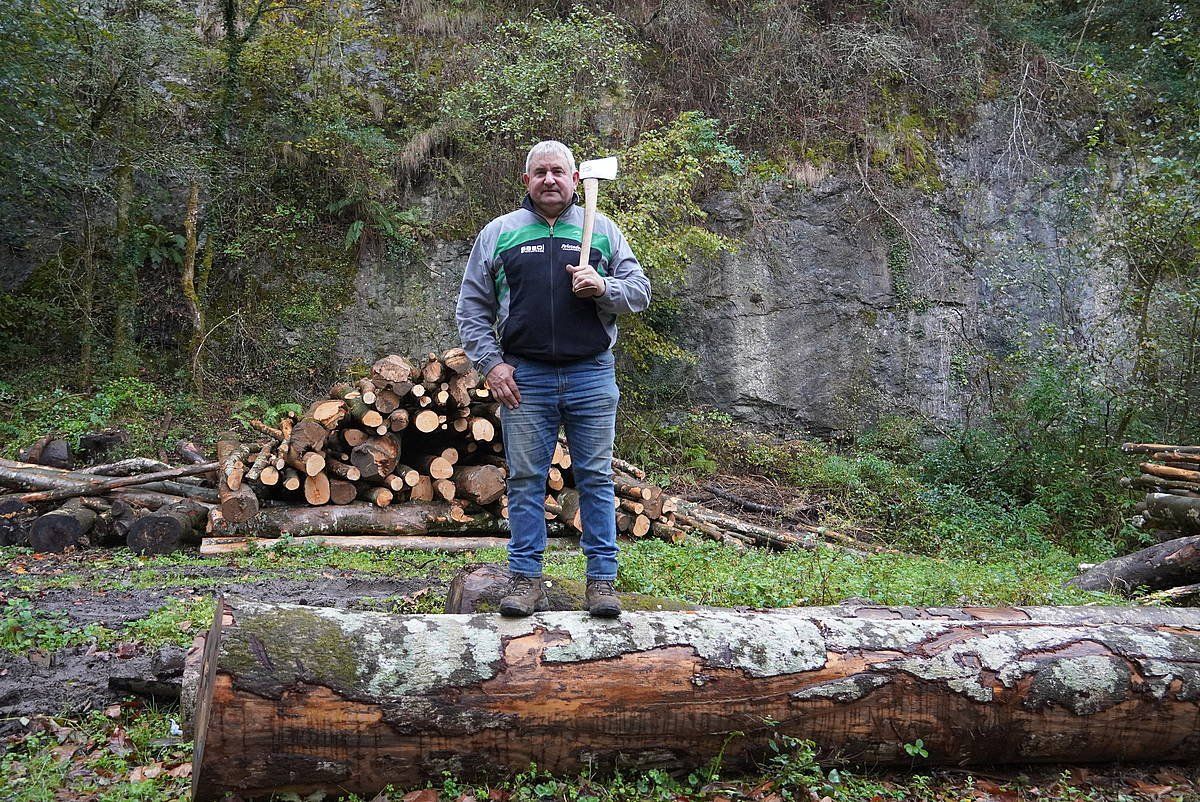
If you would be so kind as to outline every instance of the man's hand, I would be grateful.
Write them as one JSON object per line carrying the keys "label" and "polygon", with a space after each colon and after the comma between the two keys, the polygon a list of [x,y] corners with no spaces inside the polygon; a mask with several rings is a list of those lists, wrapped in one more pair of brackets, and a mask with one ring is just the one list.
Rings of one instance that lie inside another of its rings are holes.
{"label": "man's hand", "polygon": [[509,409],[514,409],[520,404],[520,393],[514,378],[515,368],[508,363],[500,362],[491,368],[486,377],[489,387],[499,402]]}
{"label": "man's hand", "polygon": [[574,265],[568,265],[567,270],[572,274],[572,290],[574,295],[581,298],[598,297],[604,294],[606,290],[605,279],[589,264],[584,266]]}

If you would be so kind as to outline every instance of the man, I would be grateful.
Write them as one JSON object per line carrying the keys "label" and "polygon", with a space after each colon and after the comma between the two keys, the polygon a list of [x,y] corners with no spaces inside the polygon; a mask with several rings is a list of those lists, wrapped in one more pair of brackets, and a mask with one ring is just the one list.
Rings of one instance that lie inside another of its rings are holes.
{"label": "man", "polygon": [[508,553],[513,586],[499,607],[502,615],[523,616],[548,607],[541,578],[547,532],[544,511],[546,481],[560,425],[565,426],[580,506],[583,531],[580,542],[587,559],[587,607],[592,616],[619,616],[620,607],[612,585],[618,569],[611,462],[618,397],[612,349],[617,337],[616,315],[646,309],[651,285],[620,231],[605,215],[597,214],[588,264],[579,268],[584,210],[573,203],[579,177],[571,151],[559,141],[543,141],[529,151],[522,180],[528,192],[519,209],[491,221],[477,237],[464,274],[457,306],[457,322],[463,346],[499,402],[507,457],[510,538]]}

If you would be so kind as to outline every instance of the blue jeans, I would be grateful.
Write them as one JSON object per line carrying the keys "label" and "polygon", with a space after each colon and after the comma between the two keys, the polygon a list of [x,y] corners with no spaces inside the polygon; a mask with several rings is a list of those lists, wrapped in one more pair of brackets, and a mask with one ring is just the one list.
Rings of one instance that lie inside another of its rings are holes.
{"label": "blue jeans", "polygon": [[522,399],[516,409],[499,408],[509,473],[507,481],[510,535],[508,550],[510,573],[539,578],[547,535],[545,512],[546,484],[560,425],[565,426],[576,488],[580,493],[581,545],[587,559],[588,578],[614,580],[617,572],[616,528],[611,464],[619,390],[616,385],[613,353],[607,352],[560,366],[507,354],[504,360],[515,366],[514,377]]}

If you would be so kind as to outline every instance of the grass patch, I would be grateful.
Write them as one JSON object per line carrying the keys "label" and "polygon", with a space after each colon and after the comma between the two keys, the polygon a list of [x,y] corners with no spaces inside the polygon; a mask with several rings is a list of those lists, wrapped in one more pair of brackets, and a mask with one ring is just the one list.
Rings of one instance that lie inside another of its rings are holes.
{"label": "grass patch", "polygon": [[37,651],[51,652],[70,647],[92,644],[101,649],[111,648],[121,641],[132,641],[151,649],[171,644],[188,646],[196,633],[206,628],[214,617],[214,599],[199,597],[186,600],[172,597],[164,606],[119,628],[111,628],[94,622],[78,627],[64,613],[41,610],[29,599],[13,597],[8,599],[0,610],[0,649],[14,653]]}
{"label": "grass patch", "polygon": [[[878,604],[924,606],[995,605],[1067,605],[1093,603],[1128,603],[1116,597],[1064,587],[1064,583],[1078,573],[1073,559],[1062,550],[1035,557],[1023,555],[986,559],[956,559],[886,554],[861,556],[824,548],[775,552],[756,548],[743,552],[708,541],[679,546],[659,541],[637,541],[622,545],[618,589],[716,606],[786,607],[835,604],[849,598],[864,598]],[[548,554],[546,564],[547,572],[579,580],[585,576],[585,561],[581,555]]]}
{"label": "grass patch", "polygon": [[189,599],[172,598],[165,606],[140,619],[130,622],[120,633],[124,639],[138,642],[149,649],[172,644],[183,646],[190,644],[197,633],[206,629],[213,620],[215,611],[215,598],[200,597]]}
{"label": "grass patch", "polygon": [[81,717],[40,718],[29,722],[27,733],[8,740],[5,753],[0,759],[0,798],[14,802],[47,802],[63,799],[94,799],[98,802],[119,802],[180,800],[188,797],[192,744],[180,738],[177,710],[130,701]]}
{"label": "grass patch", "polygon": [[107,634],[103,627],[93,624],[80,628],[71,626],[67,617],[60,613],[51,613],[37,609],[27,598],[8,598],[0,612],[0,649],[15,653],[23,653],[36,650],[48,652],[105,638]]}

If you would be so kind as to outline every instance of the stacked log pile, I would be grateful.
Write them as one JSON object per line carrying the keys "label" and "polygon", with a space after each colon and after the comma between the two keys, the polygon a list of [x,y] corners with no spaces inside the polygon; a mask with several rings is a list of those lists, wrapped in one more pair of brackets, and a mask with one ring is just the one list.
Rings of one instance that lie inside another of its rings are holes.
{"label": "stacked log pile", "polygon": [[[366,378],[337,384],[299,416],[288,416],[274,425],[255,420],[249,424],[257,438],[244,439],[233,431],[219,435],[212,464],[191,443],[181,443],[177,450],[191,465],[180,469],[143,459],[139,467],[152,473],[102,480],[82,473],[12,462],[0,466],[0,484],[38,492],[0,498],[0,539],[54,550],[106,543],[105,538],[87,536],[95,522],[89,513],[104,512],[126,497],[141,498],[132,524],[121,532],[128,545],[142,553],[165,553],[199,541],[202,553],[228,552],[288,539],[292,542],[321,538],[334,545],[415,548],[470,549],[500,544],[507,535],[506,465],[498,405],[462,350],[457,348],[412,361],[392,354],[377,361]],[[635,465],[614,459],[615,518],[619,534],[632,538],[655,537],[678,543],[693,535],[737,546],[813,547],[821,536],[814,527],[787,531],[758,525],[667,494]],[[562,440],[556,444],[546,487],[545,512],[551,536],[573,538],[583,530],[569,449]],[[34,509],[34,503],[71,499],[61,510]],[[182,483],[181,476],[207,475],[209,487]],[[137,473],[133,466],[110,466],[113,473]],[[33,528],[55,534],[33,537]]]}
{"label": "stacked log pile", "polygon": [[1157,600],[1164,601],[1200,596],[1200,446],[1174,445],[1147,443],[1126,443],[1121,447],[1124,452],[1140,456],[1139,476],[1122,478],[1121,486],[1146,493],[1143,500],[1136,505],[1133,523],[1158,542],[1154,545],[1091,567],[1071,583],[1081,588],[1132,594],[1139,591],[1153,591]]}
{"label": "stacked log pile", "polygon": [[[392,354],[375,363],[368,378],[331,387],[328,398],[312,403],[301,417],[283,420],[277,428],[255,420],[250,425],[267,439],[253,445],[243,443],[232,433],[223,434],[218,441],[221,504],[209,516],[210,551],[237,548],[240,538],[305,537],[339,535],[412,537],[437,531],[487,534],[506,531],[505,464],[498,403],[458,347],[416,363]],[[667,495],[634,466],[624,463],[614,473],[617,531],[632,537],[654,536],[677,541],[685,537],[675,518],[678,500]],[[555,446],[547,483],[546,516],[556,534],[577,534],[582,531],[578,492],[574,487],[570,453],[564,441]],[[258,499],[276,499],[293,505],[262,514],[256,506]],[[396,513],[380,512],[406,502],[417,505]],[[345,510],[321,509],[328,505],[343,506]]]}

